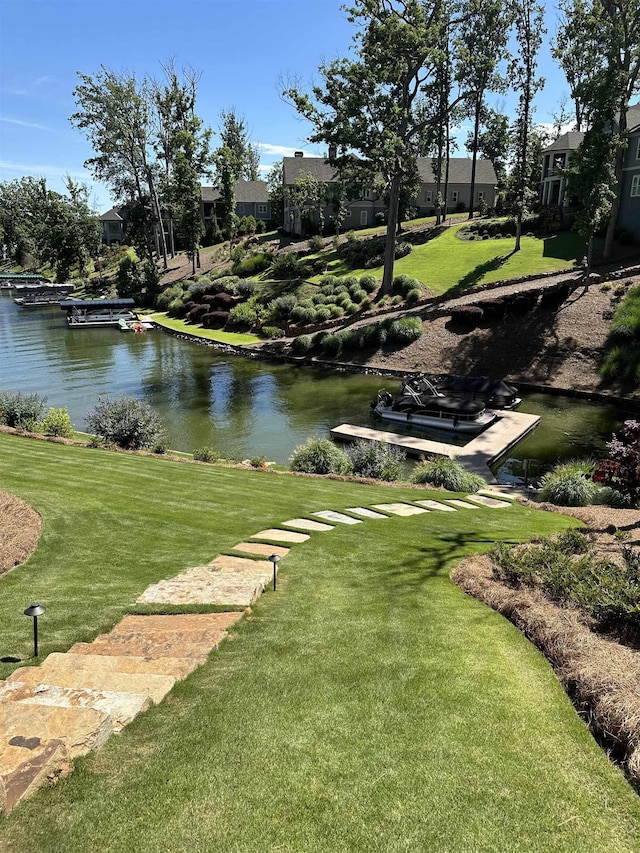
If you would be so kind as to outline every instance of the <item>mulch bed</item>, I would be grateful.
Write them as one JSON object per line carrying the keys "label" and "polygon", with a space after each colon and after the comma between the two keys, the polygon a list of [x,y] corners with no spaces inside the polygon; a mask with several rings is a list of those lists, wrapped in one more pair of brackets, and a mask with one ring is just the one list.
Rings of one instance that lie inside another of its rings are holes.
{"label": "mulch bed", "polygon": [[42,519],[35,509],[19,498],[6,492],[0,492],[0,575],[26,561],[36,548],[42,531]]}
{"label": "mulch bed", "polygon": [[[561,607],[549,601],[540,591],[525,587],[513,588],[493,578],[491,558],[486,555],[475,555],[459,564],[451,574],[452,580],[466,592],[487,604],[510,620],[548,659],[576,708],[611,758],[620,765],[634,785],[640,785],[640,652],[609,637],[595,633],[593,622],[576,608]],[[589,526],[589,535],[598,549],[609,556],[620,544],[614,533],[614,528],[628,533],[624,544],[637,545],[640,512],[636,510],[617,510],[604,507],[563,508],[544,506],[580,518]]]}

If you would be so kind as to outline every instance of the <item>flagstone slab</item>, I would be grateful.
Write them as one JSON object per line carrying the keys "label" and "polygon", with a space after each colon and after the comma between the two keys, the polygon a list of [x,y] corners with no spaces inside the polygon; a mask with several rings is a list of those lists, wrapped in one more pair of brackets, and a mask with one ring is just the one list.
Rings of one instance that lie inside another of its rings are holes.
{"label": "flagstone slab", "polygon": [[113,731],[111,719],[109,715],[97,710],[84,708],[70,708],[40,705],[24,705],[12,702],[0,703],[0,729],[3,739],[14,745],[20,745],[22,738],[31,743],[37,738],[42,742],[59,740],[65,745],[71,758],[83,755],[103,745]]}
{"label": "flagstone slab", "polygon": [[70,769],[70,757],[66,747],[61,740],[43,740],[37,737],[27,738],[18,736],[0,741],[0,814],[8,815],[19,802],[28,798],[44,784],[58,778]]}
{"label": "flagstone slab", "polygon": [[391,503],[385,504],[373,505],[375,509],[379,509],[397,516],[410,516],[418,514],[427,513],[427,509],[404,503]]}
{"label": "flagstone slab", "polygon": [[91,708],[110,715],[114,733],[118,733],[139,714],[151,706],[151,700],[147,695],[113,691],[100,691],[83,688],[72,688],[46,683],[46,676],[43,672],[42,679],[43,683],[32,685],[21,682],[13,682],[7,681],[0,685],[0,702],[10,701],[26,705],[42,705],[72,708]]}
{"label": "flagstone slab", "polygon": [[290,549],[282,546],[248,542],[242,542],[234,546],[233,550],[234,550],[266,556],[276,554],[281,557],[285,556],[289,553]]}
{"label": "flagstone slab", "polygon": [[210,650],[210,644],[187,643],[179,634],[171,635],[154,634],[152,640],[148,637],[126,636],[112,637],[107,634],[98,636],[92,643],[77,643],[69,649],[69,654],[79,655],[122,656],[128,655],[144,657],[153,657],[159,659],[164,657],[175,658],[178,654],[187,656],[198,665],[206,661]]}
{"label": "flagstone slab", "polygon": [[228,555],[220,555],[208,564],[207,568],[220,572],[227,572],[241,574],[251,577],[272,577],[273,571],[273,564],[270,560],[258,559]]}
{"label": "flagstone slab", "polygon": [[314,512],[313,515],[325,519],[325,520],[348,525],[353,525],[362,523],[362,519],[356,519],[339,512],[331,510],[326,510],[324,511]]}
{"label": "flagstone slab", "polygon": [[500,500],[504,500],[512,502],[516,500],[515,496],[511,494],[504,493],[496,490],[488,489],[480,489],[478,494],[486,495],[490,497]]}
{"label": "flagstone slab", "polygon": [[310,537],[308,534],[298,533],[291,531],[274,528],[270,528],[259,532],[256,534],[252,534],[251,538],[269,539],[278,542],[283,542],[292,544],[306,542]]}
{"label": "flagstone slab", "polygon": [[447,505],[434,500],[417,500],[413,502],[431,510],[450,512],[456,512],[457,510],[453,507]]}
{"label": "flagstone slab", "polygon": [[112,636],[118,634],[137,634],[165,632],[179,632],[182,636],[188,631],[196,631],[201,638],[204,634],[214,636],[216,642],[223,638],[229,628],[242,618],[244,612],[223,612],[219,613],[199,614],[141,615],[133,614],[125,616],[110,632]]}
{"label": "flagstone slab", "polygon": [[188,658],[166,657],[155,659],[129,655],[121,656],[105,656],[97,654],[87,655],[80,661],[75,654],[51,653],[41,664],[39,668],[41,672],[46,673],[51,670],[60,671],[64,669],[76,672],[85,669],[93,671],[118,672],[133,674],[166,675],[179,679],[184,678],[198,666],[198,662]]}
{"label": "flagstone slab", "polygon": [[466,501],[457,499],[447,499],[447,503],[452,505],[461,509],[471,509],[476,510],[480,509],[480,505],[470,503]]}
{"label": "flagstone slab", "polygon": [[464,499],[490,508],[499,508],[497,509],[508,508],[511,506],[511,502],[504,500],[500,500],[484,495],[473,494],[468,496]]}
{"label": "flagstone slab", "polygon": [[309,530],[315,532],[326,532],[334,529],[334,526],[304,518],[295,518],[290,520],[282,522],[282,524],[288,527],[296,527],[305,530]]}
{"label": "flagstone slab", "polygon": [[388,516],[370,509],[361,507],[354,507],[352,508],[347,508],[347,511],[364,517],[368,519],[388,519]]}
{"label": "flagstone slab", "polygon": [[265,584],[260,578],[246,577],[236,573],[221,573],[204,566],[204,568],[190,571],[171,579],[149,586],[142,595],[138,597],[137,603],[174,604],[213,604],[231,606],[250,606],[263,591]]}
{"label": "flagstone slab", "polygon": [[123,692],[141,694],[147,696],[155,703],[159,703],[175,684],[176,679],[171,676],[161,675],[138,674],[102,671],[94,672],[89,669],[79,668],[76,672],[65,669],[57,670],[52,665],[46,673],[41,672],[42,667],[23,667],[16,670],[7,678],[7,682],[22,682],[29,685],[36,686],[43,682],[43,675],[47,683],[63,687],[86,688],[100,691]]}

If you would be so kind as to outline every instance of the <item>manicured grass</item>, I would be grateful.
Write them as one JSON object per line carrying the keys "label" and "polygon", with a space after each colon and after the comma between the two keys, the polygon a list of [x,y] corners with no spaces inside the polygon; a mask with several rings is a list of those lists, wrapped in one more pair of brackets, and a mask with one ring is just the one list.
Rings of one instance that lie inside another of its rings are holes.
{"label": "manicured grass", "polygon": [[[573,268],[576,259],[584,255],[584,243],[578,235],[568,232],[562,232],[544,239],[529,237],[521,237],[521,251],[513,254],[514,238],[467,241],[461,241],[454,235],[463,225],[453,226],[432,241],[414,247],[410,254],[396,261],[394,269],[394,275],[405,274],[418,279],[429,287],[435,295],[450,291],[466,290],[476,284],[487,283],[521,276]],[[329,265],[328,272],[335,275],[354,275],[371,274],[378,278],[382,277],[383,268],[363,269],[349,269],[333,251],[327,254]]]}
{"label": "manicured grass", "polygon": [[181,320],[168,317],[166,313],[162,312],[155,312],[150,315],[153,321],[164,327],[208,340],[212,340],[235,345],[252,344],[263,340],[255,335],[228,332],[212,329],[204,329],[200,327],[195,327]]}
{"label": "manicured grass", "polygon": [[[283,559],[277,593],[267,592],[208,662],[96,754],[77,762],[74,774],[54,788],[43,790],[0,823],[0,848],[15,851],[267,851],[635,851],[640,807],[635,794],[591,739],[545,661],[510,623],[465,595],[449,581],[449,570],[466,554],[567,527],[573,520],[515,506],[505,510],[461,511],[373,521],[314,535]],[[235,470],[52,444],[0,434],[0,486],[32,502],[45,519],[42,543],[28,563],[0,578],[0,618],[3,654],[28,655],[31,629],[21,610],[33,599],[41,599],[48,609],[40,624],[43,655],[112,625],[148,583],[210,558],[258,530],[313,511],[424,497],[427,492]]]}

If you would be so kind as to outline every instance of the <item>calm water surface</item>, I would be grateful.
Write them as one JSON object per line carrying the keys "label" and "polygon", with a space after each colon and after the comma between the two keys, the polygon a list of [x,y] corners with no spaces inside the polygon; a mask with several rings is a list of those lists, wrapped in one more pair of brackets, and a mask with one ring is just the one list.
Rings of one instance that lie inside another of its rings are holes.
{"label": "calm water surface", "polygon": [[[313,435],[327,436],[330,428],[341,423],[380,426],[371,420],[369,402],[385,383],[394,392],[398,381],[372,376],[346,375],[228,356],[207,347],[177,340],[159,331],[138,335],[111,328],[72,330],[66,326],[65,313],[57,307],[42,309],[22,309],[14,304],[10,291],[0,291],[0,389],[45,395],[50,406],[66,407],[77,430],[85,430],[85,415],[96,403],[99,395],[133,395],[148,402],[159,413],[167,429],[169,447],[188,452],[207,444],[217,449],[226,458],[242,458],[258,455],[286,464],[295,447]],[[524,399],[521,411],[542,415],[542,423],[533,435],[523,441],[497,469],[500,481],[522,477],[522,460],[531,459],[534,476],[560,460],[585,455],[601,456],[611,432],[619,427],[626,414],[618,408],[532,394]]]}

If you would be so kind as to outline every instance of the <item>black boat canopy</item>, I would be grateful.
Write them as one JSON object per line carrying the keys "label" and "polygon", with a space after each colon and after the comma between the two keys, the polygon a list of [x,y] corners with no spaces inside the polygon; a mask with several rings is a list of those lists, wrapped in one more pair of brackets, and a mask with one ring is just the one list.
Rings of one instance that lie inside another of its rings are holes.
{"label": "black boat canopy", "polygon": [[135,300],[130,298],[121,298],[119,299],[107,299],[85,300],[65,300],[60,302],[61,309],[69,311],[74,308],[89,309],[114,308],[127,307],[133,308],[135,304]]}

